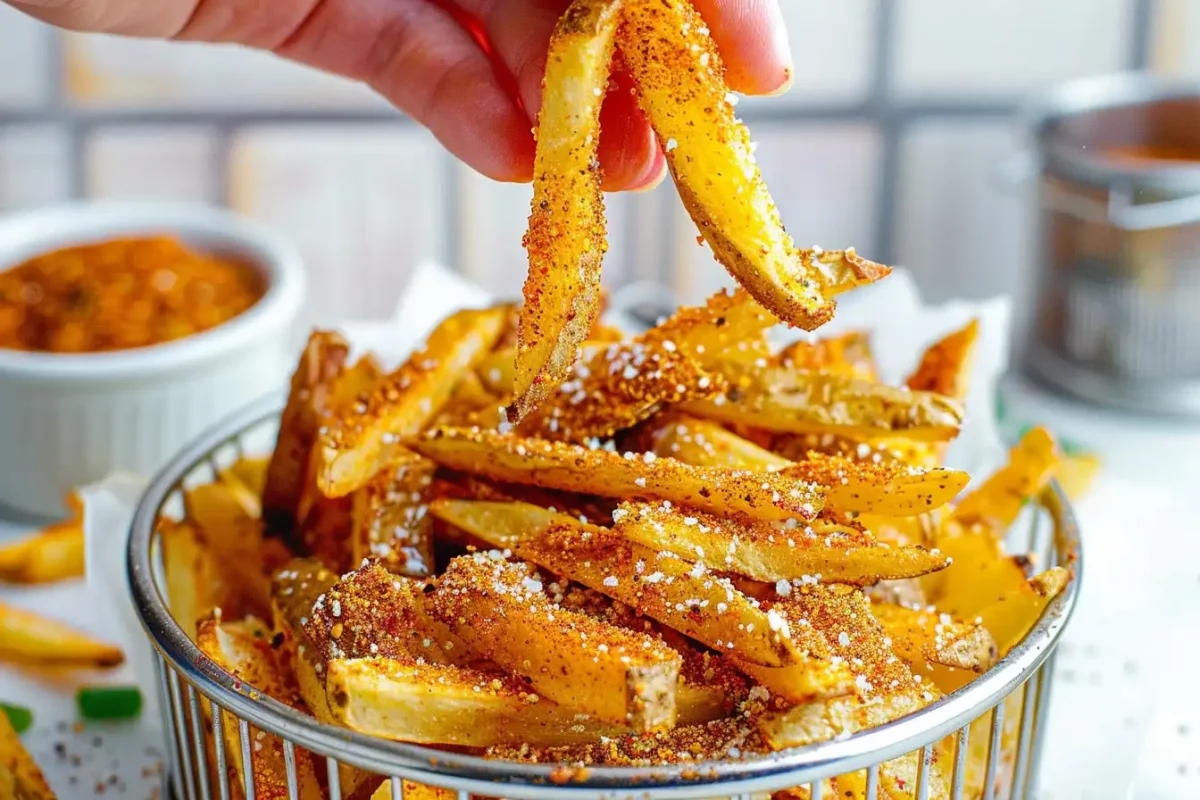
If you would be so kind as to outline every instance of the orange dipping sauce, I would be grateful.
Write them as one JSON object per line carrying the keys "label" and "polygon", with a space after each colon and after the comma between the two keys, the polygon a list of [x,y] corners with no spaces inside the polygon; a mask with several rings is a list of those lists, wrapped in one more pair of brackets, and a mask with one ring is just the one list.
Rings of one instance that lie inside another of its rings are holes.
{"label": "orange dipping sauce", "polygon": [[41,255],[0,273],[0,349],[58,353],[90,353],[140,348],[175,340],[213,328],[245,312],[262,298],[266,290],[262,277],[247,264],[195,251],[170,237],[120,239],[62,249]]}

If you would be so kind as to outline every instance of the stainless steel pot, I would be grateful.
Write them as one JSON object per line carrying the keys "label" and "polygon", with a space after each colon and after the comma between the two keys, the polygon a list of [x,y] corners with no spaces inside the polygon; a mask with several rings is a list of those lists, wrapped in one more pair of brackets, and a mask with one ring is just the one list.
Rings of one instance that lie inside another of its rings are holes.
{"label": "stainless steel pot", "polygon": [[1024,361],[1025,371],[1046,384],[1096,403],[1152,413],[1200,417],[1200,84],[1172,82],[1144,74],[1119,74],[1071,82],[1037,101],[1029,108],[1035,145],[1033,168],[1039,179],[1040,222],[1036,310]]}

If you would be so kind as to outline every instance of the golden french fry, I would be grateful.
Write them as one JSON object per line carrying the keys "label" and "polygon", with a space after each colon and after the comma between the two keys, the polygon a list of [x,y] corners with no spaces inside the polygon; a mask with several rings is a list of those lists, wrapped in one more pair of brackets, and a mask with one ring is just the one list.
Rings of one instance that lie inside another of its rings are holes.
{"label": "golden french fry", "polygon": [[822,491],[813,485],[773,473],[759,473],[716,467],[693,467],[671,458],[658,458],[652,453],[623,455],[603,449],[503,434],[498,432],[457,429],[439,429],[412,442],[413,449],[444,466],[497,480],[569,491],[586,489],[589,493],[618,498],[638,497],[659,499],[718,513],[739,512],[758,519],[814,518],[822,504]]}
{"label": "golden french fry", "polygon": [[714,568],[736,573],[763,582],[806,580],[853,584],[871,584],[880,580],[912,577],[941,569],[949,563],[945,557],[918,547],[890,547],[880,543],[867,533],[856,528],[819,520],[800,526],[763,523],[646,503],[624,503],[614,514],[616,532],[655,551],[668,551],[692,562],[702,562]]}
{"label": "golden french fry", "polygon": [[359,564],[365,559],[378,559],[392,572],[413,577],[420,577],[432,574],[434,563],[432,519],[427,514],[429,490],[436,466],[433,462],[423,458],[407,464],[386,468],[353,494],[350,522],[350,564]]}
{"label": "golden french fry", "polygon": [[724,360],[731,359],[743,363],[752,363],[770,357],[770,346],[765,333],[780,321],[751,297],[749,293],[740,288],[733,291],[721,290],[709,297],[703,306],[682,306],[660,324],[643,334],[642,339],[652,341],[664,347],[675,346],[707,370],[720,365]]}
{"label": "golden french fry", "polygon": [[403,778],[399,793],[394,792],[394,787],[390,780],[380,785],[368,800],[456,800],[459,796],[458,791],[417,783]]}
{"label": "golden french fry", "polygon": [[638,101],[657,133],[683,202],[717,259],[756,300],[782,320],[811,330],[831,319],[835,304],[830,298],[837,293],[884,277],[890,269],[861,259],[852,251],[796,250],[784,227],[753,157],[748,130],[735,117],[720,57],[703,21],[687,0],[627,0],[623,35],[630,44],[622,52],[638,85]]}
{"label": "golden french fry", "polygon": [[223,479],[235,480],[247,489],[255,496],[261,499],[264,493],[270,456],[241,456],[219,476]]}
{"label": "golden french fry", "polygon": [[104,642],[55,620],[4,604],[0,604],[0,658],[20,663],[51,666],[106,668],[117,666],[124,662],[124,655],[119,647]]}
{"label": "golden french fry", "polygon": [[201,539],[194,526],[186,521],[178,522],[164,520],[160,522],[160,536],[169,608],[175,620],[190,638],[195,639],[198,623],[218,609],[230,618],[237,619],[245,614],[245,605],[240,596],[238,584],[230,572],[224,569]]}
{"label": "golden french fry", "polygon": [[866,701],[854,694],[797,705],[786,711],[767,714],[760,720],[759,731],[774,749],[804,746],[830,740],[884,724],[912,713],[929,704],[930,700],[924,699],[920,691],[902,689],[892,694],[884,695],[873,701]]}
{"label": "golden french fry", "polygon": [[[296,685],[290,674],[284,669],[271,645],[271,633],[261,620],[250,617],[242,621],[203,620],[198,627],[197,644],[201,651],[227,672],[245,684],[280,702],[302,711]],[[250,757],[250,768],[255,796],[269,798],[288,796],[288,769],[285,757],[283,741],[275,735],[251,729],[254,742]],[[299,798],[303,800],[319,800],[324,796],[316,777],[317,769],[314,757],[303,749],[295,749],[293,756]],[[236,773],[243,774],[244,758],[240,740],[238,720],[231,714],[224,714],[223,727],[226,752],[230,754]]]}
{"label": "golden french fry", "polygon": [[236,583],[239,593],[248,604],[251,612],[260,617],[268,616],[270,609],[270,592],[269,581],[261,560],[263,549],[262,522],[249,515],[236,493],[223,483],[200,484],[184,493],[185,518],[191,523],[222,571],[228,571]]}
{"label": "golden french fry", "polygon": [[551,37],[536,135],[532,209],[524,242],[529,258],[529,269],[523,292],[525,302],[520,311],[514,390],[515,421],[524,417],[546,398],[565,378],[598,313],[601,265],[606,250],[604,208],[598,158],[600,107],[608,89],[610,69],[622,4],[622,0],[574,0],[560,19]]}
{"label": "golden french fry", "polygon": [[824,486],[826,494],[826,505],[830,510],[898,517],[917,516],[937,509],[954,499],[970,480],[966,472],[944,468],[920,469],[892,460],[864,462],[812,452],[805,458],[781,470],[784,474]]}
{"label": "golden french fry", "polygon": [[979,319],[973,319],[967,325],[936,342],[926,350],[917,369],[906,379],[906,386],[912,390],[932,392],[959,400],[965,400],[967,396],[975,347],[979,332]]}
{"label": "golden french fry", "polygon": [[728,423],[740,423],[780,433],[807,433],[830,434],[866,439],[900,436],[921,441],[943,441],[955,438],[963,422],[963,409],[958,401],[937,394],[907,390],[833,374],[800,372],[779,367],[769,366],[752,372],[733,368],[725,373],[732,386],[727,392],[713,400],[683,403],[681,408],[689,414]]}
{"label": "golden french fry", "polygon": [[776,470],[790,466],[793,462],[759,446],[713,422],[684,415],[670,414],[656,418],[655,423],[647,433],[650,449],[661,457],[669,457],[696,466],[720,466],[743,469]]}
{"label": "golden french fry", "polygon": [[0,710],[0,797],[4,800],[56,800],[56,796],[49,786],[42,772],[22,743],[6,714]]}
{"label": "golden french fry", "polygon": [[82,520],[71,520],[49,526],[28,538],[0,548],[0,579],[16,583],[31,584],[43,584],[84,576],[84,534]]}
{"label": "golden french fry", "polygon": [[305,479],[310,451],[316,441],[330,386],[342,371],[349,352],[349,344],[337,333],[316,331],[310,336],[292,379],[287,404],[282,415],[277,440],[268,465],[262,494],[264,513],[273,523],[290,524],[294,519]]}
{"label": "golden french fry", "polygon": [[474,363],[491,349],[502,332],[505,316],[502,308],[464,310],[450,316],[431,333],[423,348],[417,351],[398,369],[381,380],[361,403],[329,420],[318,439],[320,466],[318,484],[322,492],[329,497],[342,497],[363,486],[383,468],[405,461],[409,456],[400,444],[400,439],[418,434],[437,413],[448,397],[464,371],[473,368]]}
{"label": "golden french fry", "polygon": [[838,336],[823,338],[813,342],[801,340],[784,347],[773,360],[785,368],[830,373],[875,382],[879,380],[877,369],[871,348],[869,334],[861,331],[853,331]]}
{"label": "golden french fry", "polygon": [[1020,586],[1006,593],[994,602],[975,611],[975,618],[994,638],[1001,657],[1023,639],[1036,623],[1050,602],[1065,589],[1070,579],[1070,574],[1064,567],[1054,567],[1030,579]]}
{"label": "golden french fry", "polygon": [[968,530],[975,526],[980,526],[1000,538],[1016,519],[1023,507],[1044,488],[1053,476],[1059,462],[1058,448],[1053,438],[1045,428],[1038,427],[1028,430],[1010,451],[1008,464],[989,477],[983,484],[963,498],[953,509],[945,527],[951,535],[956,528]]}
{"label": "golden french fry", "polygon": [[515,675],[523,676],[540,695],[601,719],[645,731],[675,724],[675,695],[681,664],[681,656],[653,637],[624,630],[553,604],[544,592],[542,581],[530,566],[478,554],[452,559],[427,602],[431,613],[452,627],[470,650]]}

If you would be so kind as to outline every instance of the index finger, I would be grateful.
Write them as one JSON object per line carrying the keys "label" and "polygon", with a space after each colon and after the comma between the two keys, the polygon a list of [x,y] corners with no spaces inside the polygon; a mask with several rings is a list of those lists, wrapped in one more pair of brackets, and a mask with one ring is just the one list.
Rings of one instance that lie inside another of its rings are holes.
{"label": "index finger", "polygon": [[793,67],[786,28],[778,0],[693,0],[693,5],[705,21],[726,66],[726,81],[732,90],[750,95],[765,95],[781,93],[791,86]]}

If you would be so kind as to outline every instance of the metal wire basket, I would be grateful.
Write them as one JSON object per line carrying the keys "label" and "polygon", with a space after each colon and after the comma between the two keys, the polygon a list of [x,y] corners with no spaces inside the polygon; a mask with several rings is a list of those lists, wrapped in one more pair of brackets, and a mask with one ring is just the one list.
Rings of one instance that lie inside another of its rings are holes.
{"label": "metal wire basket", "polygon": [[[1038,554],[1040,565],[1071,565],[1077,577],[1051,605],[1029,635],[992,669],[963,688],[912,715],[844,739],[776,753],[762,758],[646,767],[598,767],[579,772],[566,784],[555,765],[514,763],[383,740],[323,724],[252,689],[206,658],[170,615],[156,523],[161,515],[178,516],[185,487],[213,480],[216,472],[244,453],[266,453],[272,445],[283,400],[273,396],[228,419],[172,461],[149,486],[133,517],[128,548],[128,574],[135,607],[153,645],[172,786],[182,800],[255,797],[250,765],[253,745],[260,736],[280,736],[287,770],[287,797],[297,799],[296,747],[326,760],[329,798],[342,799],[340,766],[348,765],[390,778],[394,800],[402,798],[404,780],[455,791],[461,800],[477,795],[536,800],[543,798],[759,798],[790,787],[812,800],[831,794],[822,779],[863,770],[867,797],[876,800],[880,763],[914,752],[920,754],[918,778],[910,793],[913,800],[930,797],[930,767],[937,744],[947,737],[957,742],[950,776],[950,798],[1025,798],[1033,796],[1037,782],[1054,667],[1054,651],[1075,604],[1081,564],[1078,528],[1066,498],[1053,484],[1010,536],[1017,549]],[[243,775],[237,776],[222,735],[228,714],[237,721]],[[979,746],[986,736],[987,760],[968,763],[969,744]],[[983,776],[967,775],[983,764]]]}

